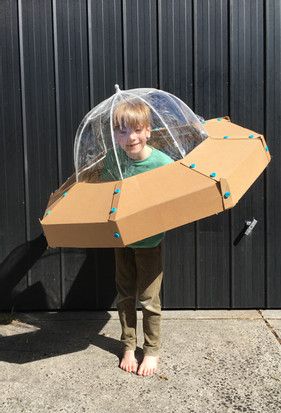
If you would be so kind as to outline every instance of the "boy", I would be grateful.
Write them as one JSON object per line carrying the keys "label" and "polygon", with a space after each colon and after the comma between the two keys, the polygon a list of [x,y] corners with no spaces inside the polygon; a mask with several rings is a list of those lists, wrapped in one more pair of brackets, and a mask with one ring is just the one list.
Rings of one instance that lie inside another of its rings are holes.
{"label": "boy", "polygon": [[[164,234],[159,234],[127,246],[129,247],[115,249],[116,269],[117,305],[122,331],[121,340],[124,345],[124,353],[119,367],[128,372],[137,372],[138,375],[149,376],[154,374],[158,364],[160,344],[160,322],[161,314],[160,291],[163,274],[162,265],[161,244]],[[135,99],[134,101],[125,101],[118,104],[113,114],[114,134],[115,141],[118,145],[117,151],[121,157],[120,165],[124,178],[144,172],[164,165],[173,162],[171,158],[162,152],[147,145],[147,141],[150,137],[151,129],[150,108],[140,100]],[[134,353],[137,345],[136,332],[137,321],[136,308],[136,301],[137,297],[141,305],[143,314],[144,347],[144,357],[139,369]],[[111,170],[111,177],[118,174]]]}

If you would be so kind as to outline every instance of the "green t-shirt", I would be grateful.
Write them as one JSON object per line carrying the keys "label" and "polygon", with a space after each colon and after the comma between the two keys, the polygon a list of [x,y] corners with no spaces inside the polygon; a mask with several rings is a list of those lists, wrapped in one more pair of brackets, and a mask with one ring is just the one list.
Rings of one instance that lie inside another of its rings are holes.
{"label": "green t-shirt", "polygon": [[[126,153],[122,150],[122,152],[118,153],[118,157],[122,164],[122,159],[123,161],[122,172],[123,178],[127,178],[131,176],[139,174],[173,162],[173,161],[169,156],[162,152],[152,147],[151,146],[152,151],[150,155],[144,160],[133,160],[127,157]],[[104,163],[104,171],[102,175],[102,181],[115,180],[120,180],[120,175],[115,161],[115,165],[112,169],[113,162],[111,157],[108,157]],[[164,236],[164,232],[150,237],[129,245],[129,247],[134,248],[151,248],[155,247],[159,245]]]}

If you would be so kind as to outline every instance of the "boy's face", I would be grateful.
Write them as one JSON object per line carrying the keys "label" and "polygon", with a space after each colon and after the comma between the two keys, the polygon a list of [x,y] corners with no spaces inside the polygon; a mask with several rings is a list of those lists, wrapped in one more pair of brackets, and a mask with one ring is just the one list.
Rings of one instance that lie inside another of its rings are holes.
{"label": "boy's face", "polygon": [[147,150],[147,145],[146,147],[147,140],[150,136],[150,127],[141,126],[141,125],[135,128],[127,127],[123,125],[121,128],[116,128],[114,132],[116,141],[126,153],[130,158],[137,160],[142,160],[146,158]]}

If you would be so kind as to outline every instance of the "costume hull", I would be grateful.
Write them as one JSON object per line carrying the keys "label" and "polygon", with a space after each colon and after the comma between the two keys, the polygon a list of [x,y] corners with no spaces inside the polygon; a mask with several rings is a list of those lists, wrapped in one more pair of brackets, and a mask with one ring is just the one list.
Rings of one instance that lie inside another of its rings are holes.
{"label": "costume hull", "polygon": [[253,131],[246,129],[231,122],[226,117],[206,121],[204,125],[208,137],[187,155],[182,159],[150,171],[118,181],[99,183],[89,183],[68,181],[50,197],[49,203],[41,223],[50,247],[77,247],[81,248],[102,247],[122,247],[151,236],[221,212],[234,206],[267,166],[270,160],[270,155],[263,136]]}

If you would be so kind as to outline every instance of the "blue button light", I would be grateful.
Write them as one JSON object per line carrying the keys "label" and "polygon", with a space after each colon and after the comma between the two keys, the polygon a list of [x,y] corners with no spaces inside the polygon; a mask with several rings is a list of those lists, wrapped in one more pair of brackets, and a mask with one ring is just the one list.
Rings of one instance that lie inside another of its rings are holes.
{"label": "blue button light", "polygon": [[219,117],[218,119],[217,117],[217,121],[222,121],[223,118]]}
{"label": "blue button light", "polygon": [[265,149],[268,153],[269,149],[268,146],[265,146]]}
{"label": "blue button light", "polygon": [[63,197],[65,197],[66,196],[68,192],[67,191],[63,193]]}
{"label": "blue button light", "polygon": [[228,139],[230,137],[228,136],[224,136],[223,139]]}
{"label": "blue button light", "polygon": [[231,193],[227,191],[227,192],[224,193],[224,198],[226,199],[230,197]]}
{"label": "blue button light", "polygon": [[120,193],[122,191],[118,188],[114,190],[114,194]]}
{"label": "blue button light", "polygon": [[117,208],[113,207],[112,207],[110,211],[110,213],[113,213],[117,211]]}
{"label": "blue button light", "polygon": [[250,139],[254,138],[254,134],[252,134],[248,136],[250,137],[248,138],[252,138]]}
{"label": "blue button light", "polygon": [[217,174],[216,173],[216,172],[212,172],[210,175],[210,177],[214,178],[214,176],[215,178]]}
{"label": "blue button light", "polygon": [[197,165],[193,163],[191,164],[190,164],[189,168],[194,169],[196,166]]}
{"label": "blue button light", "polygon": [[114,238],[120,238],[120,234],[117,232],[114,233]]}

